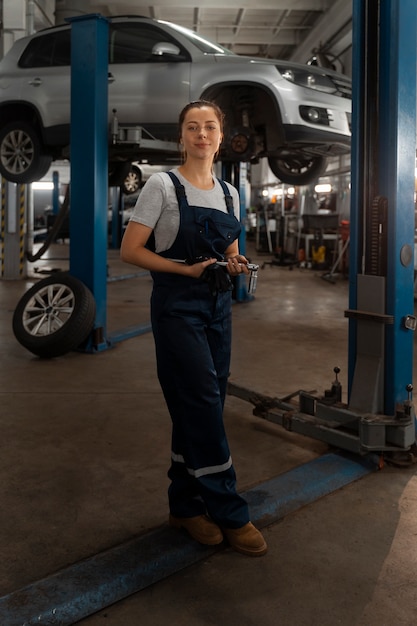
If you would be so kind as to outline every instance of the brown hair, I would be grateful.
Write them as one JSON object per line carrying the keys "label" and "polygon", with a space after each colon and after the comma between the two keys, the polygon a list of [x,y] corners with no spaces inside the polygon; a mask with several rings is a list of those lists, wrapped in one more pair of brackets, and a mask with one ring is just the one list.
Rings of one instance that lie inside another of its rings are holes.
{"label": "brown hair", "polygon": [[[224,129],[224,123],[225,115],[219,106],[214,102],[201,99],[202,100],[193,101],[184,106],[179,116],[179,130],[178,141],[180,144],[182,133],[182,128],[186,115],[188,111],[194,108],[199,108],[208,107],[213,109],[220,126],[220,130],[223,135]],[[183,159],[185,159],[186,155],[183,151],[182,154]],[[218,153],[214,156],[217,157]]]}

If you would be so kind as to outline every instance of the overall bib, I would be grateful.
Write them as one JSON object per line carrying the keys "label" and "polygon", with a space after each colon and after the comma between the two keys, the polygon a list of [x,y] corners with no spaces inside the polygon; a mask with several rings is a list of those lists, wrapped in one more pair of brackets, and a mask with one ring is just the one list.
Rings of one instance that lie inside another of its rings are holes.
{"label": "overall bib", "polygon": [[[223,411],[230,365],[231,339],[231,290],[214,294],[204,280],[168,273],[152,272],[154,284],[151,300],[151,318],[156,350],[158,376],[172,420],[172,442],[171,465],[168,473],[171,483],[168,493],[171,514],[177,517],[192,517],[208,513],[216,523],[227,528],[240,528],[249,521],[248,505],[236,490],[236,479],[223,422]],[[168,172],[176,188],[180,215],[179,231],[172,246],[160,254],[164,257],[178,259],[196,259],[202,256],[223,260],[225,251],[238,236],[241,228],[233,213],[233,202],[226,185],[222,182],[228,213],[219,210],[188,205],[184,187],[172,172]]]}

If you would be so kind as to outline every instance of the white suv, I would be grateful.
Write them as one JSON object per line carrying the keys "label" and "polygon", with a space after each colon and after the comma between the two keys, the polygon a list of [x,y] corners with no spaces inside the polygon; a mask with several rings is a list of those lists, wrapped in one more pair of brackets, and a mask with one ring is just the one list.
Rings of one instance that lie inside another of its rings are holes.
{"label": "white suv", "polygon": [[121,189],[125,195],[130,195],[138,193],[139,191],[150,176],[154,173],[168,170],[172,167],[180,165],[180,161],[177,158],[177,161],[165,166],[159,165],[151,165],[147,163],[138,162],[134,162],[128,165],[128,170],[126,176],[121,184]]}
{"label": "white suv", "polygon": [[[158,140],[177,142],[177,114],[187,102],[202,98],[216,101],[226,113],[226,134],[221,156],[222,161],[254,161],[267,156],[272,172],[283,182],[296,185],[311,183],[324,171],[327,157],[349,152],[350,146],[351,82],[348,77],[326,69],[276,60],[239,56],[185,28],[165,21],[139,17],[112,17],[109,24],[109,82],[108,89],[109,130],[113,111],[117,111],[119,125],[140,126]],[[0,63],[0,174],[10,181],[28,183],[41,178],[47,172],[52,160],[69,157],[70,99],[70,60],[71,28],[68,24],[47,29],[18,40]],[[161,164],[177,159],[179,155],[138,151],[137,146],[113,145],[109,142],[109,166],[117,179],[118,164],[142,159]],[[120,168],[122,179],[126,176],[126,169]]]}

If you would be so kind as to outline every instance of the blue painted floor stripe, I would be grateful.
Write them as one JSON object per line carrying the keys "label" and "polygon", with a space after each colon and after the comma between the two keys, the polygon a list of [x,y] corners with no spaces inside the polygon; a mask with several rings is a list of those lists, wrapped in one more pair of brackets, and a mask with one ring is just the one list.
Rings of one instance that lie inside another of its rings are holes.
{"label": "blue painted floor stripe", "polygon": [[150,322],[145,324],[136,326],[128,327],[123,330],[114,332],[109,334],[108,339],[111,345],[137,336],[151,332],[152,328]]}
{"label": "blue painted floor stripe", "polygon": [[257,486],[249,491],[245,495],[249,504],[253,521],[260,527],[265,526],[278,520],[306,505],[313,502],[362,477],[378,468],[378,460],[376,456],[368,459],[338,454],[327,454]]}
{"label": "blue painted floor stripe", "polygon": [[[48,577],[0,598],[0,624],[10,626],[68,626],[201,560],[223,549],[202,546],[189,539],[187,535],[164,526],[139,537],[75,564]],[[335,454],[327,454],[285,474],[261,484],[243,494],[249,502],[252,520],[259,528],[277,521],[286,515],[356,480],[377,469],[377,465],[368,460]]]}

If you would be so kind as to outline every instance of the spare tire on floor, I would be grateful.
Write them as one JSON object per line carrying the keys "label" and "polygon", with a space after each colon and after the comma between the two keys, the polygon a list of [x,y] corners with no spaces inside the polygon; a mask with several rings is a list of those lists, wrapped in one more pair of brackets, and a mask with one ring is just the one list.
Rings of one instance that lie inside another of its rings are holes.
{"label": "spare tire on floor", "polygon": [[59,356],[76,349],[85,341],[93,328],[96,310],[94,296],[84,283],[66,272],[57,272],[47,278],[40,280],[27,291],[18,303],[13,316],[13,331],[16,338],[23,346],[36,355],[43,358],[51,358]]}

